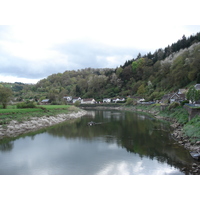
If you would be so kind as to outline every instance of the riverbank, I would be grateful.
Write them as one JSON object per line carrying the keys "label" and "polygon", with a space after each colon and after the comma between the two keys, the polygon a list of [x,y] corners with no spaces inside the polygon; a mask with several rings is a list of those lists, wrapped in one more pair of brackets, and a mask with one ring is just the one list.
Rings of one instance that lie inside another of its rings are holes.
{"label": "riverbank", "polygon": [[[188,116],[180,117],[178,116],[175,118],[168,116],[166,115],[168,114],[163,115],[160,110],[160,107],[145,105],[147,106],[142,105],[144,106],[120,106],[116,107],[110,106],[112,107],[106,106],[96,106],[95,109],[110,109],[123,110],[139,112],[147,113],[153,116],[158,119],[169,121],[171,123],[170,125],[173,129],[172,137],[181,145],[183,146],[190,151],[195,151],[200,152],[200,141],[198,140],[195,141],[194,138],[192,138],[184,134],[184,126],[188,118]],[[95,107],[83,107],[83,109],[92,109]],[[181,117],[183,118],[185,119],[176,119]]]}
{"label": "riverbank", "polygon": [[73,108],[68,110],[69,113],[63,113],[52,116],[46,115],[45,117],[45,115],[41,117],[32,117],[28,120],[22,121],[13,120],[8,123],[9,124],[4,125],[0,125],[0,139],[7,137],[16,137],[22,134],[28,133],[31,132],[36,131],[43,128],[58,124],[59,123],[69,120],[75,119],[80,117],[86,114],[87,112],[83,110],[77,108]]}

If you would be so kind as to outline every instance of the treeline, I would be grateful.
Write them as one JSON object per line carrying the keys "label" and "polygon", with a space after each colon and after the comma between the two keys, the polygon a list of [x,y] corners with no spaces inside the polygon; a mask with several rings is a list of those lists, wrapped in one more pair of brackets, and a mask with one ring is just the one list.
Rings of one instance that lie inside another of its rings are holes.
{"label": "treeline", "polygon": [[156,50],[153,54],[150,52],[145,55],[138,54],[137,58],[127,61],[122,65],[114,69],[96,69],[88,68],[75,71],[66,71],[63,73],[53,74],[44,79],[40,80],[36,85],[19,85],[15,87],[16,91],[19,87],[23,87],[23,89],[16,92],[16,96],[26,98],[32,98],[36,100],[41,99],[48,98],[54,101],[61,101],[63,96],[67,95],[75,97],[90,98],[95,98],[97,101],[107,97],[115,97],[119,96],[123,97],[136,95],[141,96],[149,100],[160,99],[166,92],[175,91],[180,88],[188,87],[192,83],[196,83],[200,78],[200,32],[187,38],[184,36],[175,43],[163,49]]}

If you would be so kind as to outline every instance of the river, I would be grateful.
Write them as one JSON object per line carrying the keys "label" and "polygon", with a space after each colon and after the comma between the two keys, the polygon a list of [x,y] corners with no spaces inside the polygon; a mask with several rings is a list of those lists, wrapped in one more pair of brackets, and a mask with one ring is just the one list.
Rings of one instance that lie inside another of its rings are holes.
{"label": "river", "polygon": [[[63,123],[40,131],[36,134],[30,134],[24,135],[14,140],[5,141],[0,141],[0,175],[7,175],[183,175],[182,168],[188,165],[193,161],[188,152],[181,146],[177,145],[171,137],[171,132],[169,123],[160,121],[148,116],[126,111],[108,110],[89,110],[87,115],[75,120],[67,121]],[[91,126],[86,124],[91,121],[97,122],[101,124]]]}

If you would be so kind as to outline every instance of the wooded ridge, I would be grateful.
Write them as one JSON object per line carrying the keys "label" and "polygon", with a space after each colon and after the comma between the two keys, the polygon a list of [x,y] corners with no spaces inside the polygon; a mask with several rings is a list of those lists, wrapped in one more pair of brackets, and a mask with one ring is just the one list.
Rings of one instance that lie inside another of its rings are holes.
{"label": "wooded ridge", "polygon": [[190,86],[200,82],[200,32],[187,38],[184,36],[175,43],[163,49],[160,48],[153,53],[150,52],[145,55],[138,54],[137,58],[126,61],[123,65],[119,66],[114,69],[106,68],[99,69],[91,68],[87,68],[79,70],[66,71],[62,73],[53,74],[44,79],[40,80],[37,84],[29,84],[17,83],[13,84],[9,83],[1,83],[1,85],[12,88],[16,101],[19,101],[23,99],[32,99],[36,100],[49,99],[53,102],[61,103],[63,96],[69,96],[85,98],[93,98],[97,101],[101,101],[105,98],[136,96],[140,96],[146,100],[150,101],[162,98],[163,95],[169,92],[176,91],[181,88],[189,88]]}

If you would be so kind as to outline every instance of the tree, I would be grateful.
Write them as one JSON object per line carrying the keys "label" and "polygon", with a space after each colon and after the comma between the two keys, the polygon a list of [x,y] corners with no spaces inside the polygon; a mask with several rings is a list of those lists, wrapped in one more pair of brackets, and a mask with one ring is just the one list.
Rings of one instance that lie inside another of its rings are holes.
{"label": "tree", "polygon": [[12,95],[12,90],[9,88],[4,87],[0,87],[0,102],[2,105],[4,110],[5,108],[6,110],[7,105],[10,100],[10,98]]}
{"label": "tree", "polygon": [[137,94],[139,94],[143,95],[145,92],[145,87],[143,83],[142,86],[141,84],[137,91]]}
{"label": "tree", "polygon": [[200,91],[196,90],[194,86],[190,87],[190,88],[187,94],[187,99],[190,100],[191,100],[192,104],[196,101],[200,99]]}

